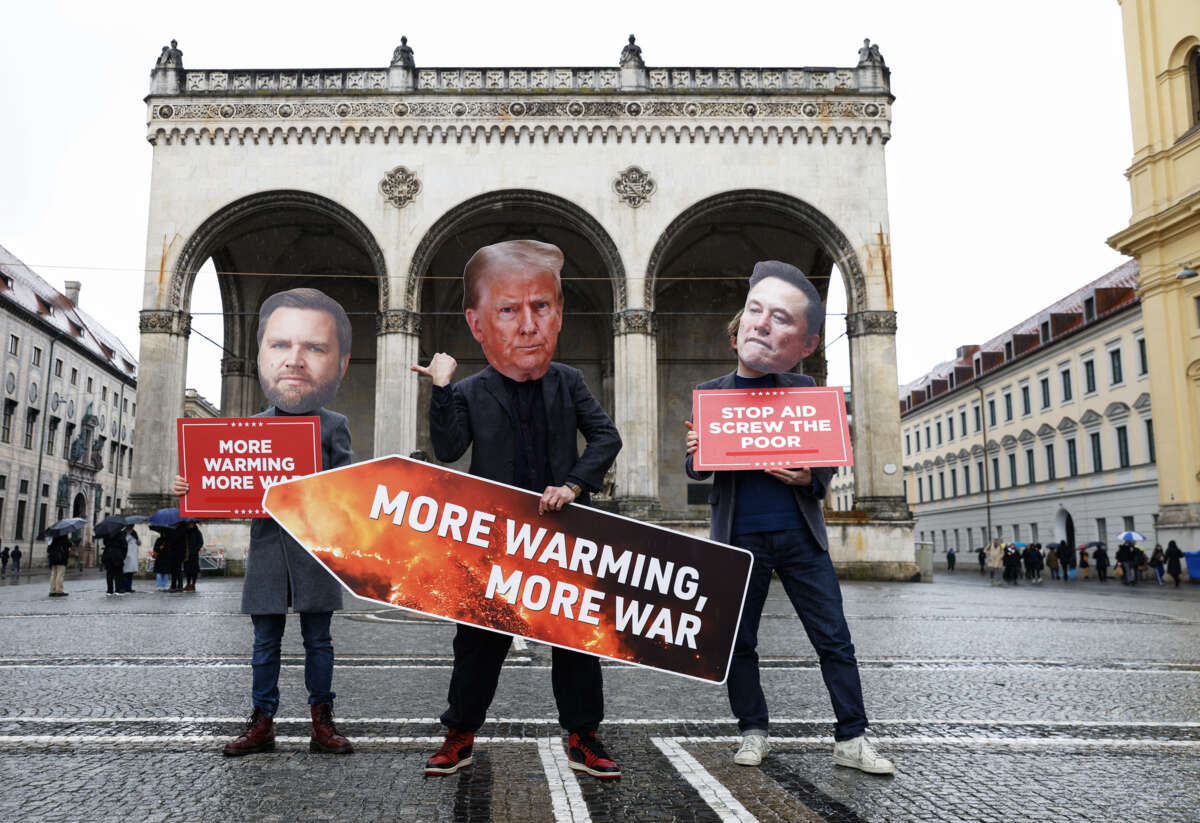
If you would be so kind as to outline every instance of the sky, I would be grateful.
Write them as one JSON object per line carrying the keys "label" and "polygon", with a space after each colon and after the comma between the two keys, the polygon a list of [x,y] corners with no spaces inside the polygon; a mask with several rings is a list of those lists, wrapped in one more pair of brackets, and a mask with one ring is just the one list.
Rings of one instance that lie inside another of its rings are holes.
{"label": "sky", "polygon": [[[0,242],[58,289],[66,279],[82,281],[81,307],[117,335],[137,355],[152,149],[145,139],[149,72],[163,45],[176,37],[187,68],[248,68],[386,66],[402,34],[408,36],[419,66],[614,65],[629,32],[635,33],[648,66],[854,66],[864,36],[878,44],[892,72],[893,118],[887,160],[899,380],[904,384],[952,356],[957,346],[987,339],[1124,262],[1104,241],[1129,223],[1131,197],[1124,174],[1133,154],[1118,0],[1018,0],[988,4],[943,0],[876,0],[762,2],[734,8],[727,3],[501,3],[409,4],[362,1],[344,6],[298,1],[285,5],[214,1],[204,4],[27,2],[8,12],[0,33],[0,109],[8,114],[0,131]],[[192,334],[187,383],[219,402],[219,349]],[[845,337],[829,348],[830,384],[849,384]],[[220,311],[211,271],[197,283],[193,311]],[[196,318],[193,329],[219,340],[220,318]],[[835,286],[827,309],[844,312],[844,295]],[[831,319],[831,341],[845,326]]]}

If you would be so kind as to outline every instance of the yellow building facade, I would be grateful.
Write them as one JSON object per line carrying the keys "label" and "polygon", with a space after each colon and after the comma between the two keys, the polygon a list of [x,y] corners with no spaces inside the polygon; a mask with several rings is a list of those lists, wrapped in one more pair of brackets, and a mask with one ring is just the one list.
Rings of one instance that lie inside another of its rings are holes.
{"label": "yellow building facade", "polygon": [[1108,239],[1113,248],[1138,259],[1140,296],[1154,408],[1156,448],[1158,457],[1159,539],[1176,539],[1186,551],[1200,547],[1200,278],[1196,271],[1200,266],[1200,3],[1195,0],[1119,0],[1122,10],[1134,149],[1132,163],[1126,173],[1131,185],[1132,213],[1129,226]]}

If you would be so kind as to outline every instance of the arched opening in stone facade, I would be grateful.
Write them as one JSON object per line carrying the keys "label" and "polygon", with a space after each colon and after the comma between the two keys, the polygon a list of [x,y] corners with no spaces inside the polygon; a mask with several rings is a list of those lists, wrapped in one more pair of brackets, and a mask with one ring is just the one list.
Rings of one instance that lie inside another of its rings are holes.
{"label": "arched opening in stone facade", "polygon": [[[213,264],[222,313],[220,410],[223,416],[251,415],[267,407],[257,379],[257,314],[264,300],[274,293],[297,287],[318,288],[340,303],[350,316],[353,336],[350,365],[333,406],[349,418],[356,459],[373,456],[375,398],[376,319],[381,305],[387,305],[387,279],[383,254],[369,230],[352,213],[332,200],[301,191],[272,191],[252,195],[233,202],[207,219],[191,236],[180,255],[170,286],[169,308],[188,312],[197,273],[208,260]],[[192,339],[190,345],[210,346],[209,341]]]}
{"label": "arched opening in stone facade", "polygon": [[[590,389],[611,416],[614,412],[612,315],[615,307],[624,305],[624,269],[617,247],[599,223],[579,206],[555,195],[529,190],[501,190],[473,198],[449,210],[426,233],[412,259],[404,307],[421,315],[419,360],[426,364],[436,351],[451,353],[458,361],[457,380],[482,370],[487,364],[479,345],[472,337],[462,314],[462,272],[468,258],[483,246],[512,239],[527,238],[555,244],[565,255],[562,277],[565,303],[563,325],[555,358],[581,370]],[[423,379],[418,400],[417,447],[431,454],[427,415],[430,385]],[[466,470],[469,454],[451,466]]]}
{"label": "arched opening in stone facade", "polygon": [[[691,415],[691,393],[696,384],[733,370],[737,360],[723,329],[744,304],[747,279],[756,261],[774,259],[794,264],[807,274],[825,302],[829,294],[830,277],[842,276],[849,312],[863,306],[865,290],[863,270],[848,240],[827,216],[809,204],[788,195],[764,190],[729,191],[700,201],[681,213],[660,236],[648,262],[645,303],[653,307],[658,327],[657,344],[660,399],[659,412],[659,494],[663,509],[676,510],[707,503],[707,484],[695,484],[683,474],[684,440],[680,422]],[[825,343],[842,335],[840,318],[832,317],[822,330],[822,345],[795,370],[811,375],[820,386],[826,383]]]}
{"label": "arched opening in stone facade", "polygon": [[76,494],[73,502],[72,511],[72,517],[81,518],[86,518],[86,496],[81,492]]}

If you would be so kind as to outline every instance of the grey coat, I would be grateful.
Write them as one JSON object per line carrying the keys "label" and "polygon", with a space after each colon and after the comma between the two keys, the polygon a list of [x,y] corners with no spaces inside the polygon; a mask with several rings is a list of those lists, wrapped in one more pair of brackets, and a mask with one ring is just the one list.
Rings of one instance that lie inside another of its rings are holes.
{"label": "grey coat", "polygon": [[[441,404],[431,399],[430,432],[436,458],[444,462],[456,461],[474,441],[469,473],[474,475],[509,484],[515,483],[514,414],[508,392],[498,372],[489,367],[452,385],[453,403]],[[552,363],[542,380],[543,394],[547,415],[548,449],[553,484],[562,486],[570,477],[585,489],[578,502],[587,503],[589,491],[600,490],[606,472],[615,459],[622,445],[616,427],[589,390],[580,370],[558,363]],[[578,453],[576,431],[584,435],[586,446],[582,455]]]}
{"label": "grey coat", "polygon": [[[339,582],[332,576],[271,518],[253,520],[243,590],[241,612],[248,614],[286,614],[290,605],[295,612],[317,613],[338,610],[343,607],[342,588]],[[322,456],[322,469],[327,470],[347,465],[351,462],[351,442],[346,416],[321,408],[308,414],[320,417]],[[255,417],[280,417],[273,406]]]}
{"label": "grey coat", "polygon": [[[710,539],[728,544],[732,536],[738,471],[699,472],[693,469],[693,455],[687,455],[685,461],[685,471],[692,479],[702,481],[714,474],[714,486],[709,498],[711,506]],[[828,551],[828,538],[821,504],[833,474],[832,467],[811,467],[812,485],[808,487],[791,487],[798,506],[814,538],[823,550]],[[777,380],[779,387],[808,387],[816,385],[811,377],[792,373],[778,373]],[[735,371],[723,376],[701,384],[696,388],[702,390],[735,388]]]}

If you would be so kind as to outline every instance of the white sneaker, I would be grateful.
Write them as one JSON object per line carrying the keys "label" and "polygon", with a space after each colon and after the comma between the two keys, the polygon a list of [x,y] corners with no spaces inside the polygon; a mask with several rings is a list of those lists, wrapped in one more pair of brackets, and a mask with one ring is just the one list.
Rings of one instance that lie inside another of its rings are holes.
{"label": "white sneaker", "polygon": [[892,774],[895,770],[894,764],[889,760],[880,756],[865,735],[861,735],[850,740],[835,742],[833,756],[834,764],[858,769],[871,774]]}
{"label": "white sneaker", "polygon": [[745,734],[742,739],[742,744],[734,758],[734,762],[739,765],[750,766],[759,766],[769,750],[767,736],[762,734]]}

